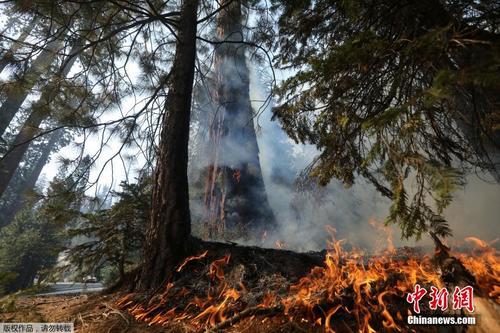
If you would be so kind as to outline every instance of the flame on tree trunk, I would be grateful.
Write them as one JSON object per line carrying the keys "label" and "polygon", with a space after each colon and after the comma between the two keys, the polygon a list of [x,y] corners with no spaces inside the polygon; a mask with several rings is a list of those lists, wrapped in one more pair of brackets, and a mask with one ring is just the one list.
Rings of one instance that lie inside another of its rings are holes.
{"label": "flame on tree trunk", "polygon": [[209,165],[206,178],[204,201],[206,211],[204,221],[208,237],[215,238],[222,236],[225,230],[239,227],[259,233],[274,227],[275,219],[267,199],[260,165],[258,144],[253,122],[254,117],[249,94],[249,72],[246,62],[242,22],[243,18],[241,1],[224,0],[219,3],[221,8],[217,18],[217,37],[220,42],[215,51],[215,97],[215,113],[209,127]]}
{"label": "flame on tree trunk", "polygon": [[190,114],[196,50],[196,36],[198,0],[185,0],[182,5],[178,25],[178,33],[176,51],[171,73],[169,88],[167,96],[166,108],[163,119],[153,189],[151,219],[146,231],[145,253],[143,266],[139,283],[139,288],[144,289],[155,288],[161,285],[171,274],[176,266],[184,257],[191,232],[187,172]]}

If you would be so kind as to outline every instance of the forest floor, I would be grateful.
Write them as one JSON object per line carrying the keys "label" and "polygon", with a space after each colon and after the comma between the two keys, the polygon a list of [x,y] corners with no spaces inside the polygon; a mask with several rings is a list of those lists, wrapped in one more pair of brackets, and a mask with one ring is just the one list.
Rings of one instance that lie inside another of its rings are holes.
{"label": "forest floor", "polygon": [[[67,323],[74,322],[75,332],[82,333],[116,333],[120,332],[135,333],[145,332],[150,333],[177,333],[192,332],[191,326],[180,323],[166,327],[158,325],[151,325],[137,320],[125,311],[118,310],[115,304],[122,295],[116,294],[112,295],[91,295],[38,297],[32,296],[21,297],[16,300],[15,310],[11,312],[0,313],[0,322],[16,322]],[[224,331],[229,332],[269,332],[273,333],[284,332],[325,332],[319,328],[311,328],[304,324],[296,323],[285,318],[273,317],[265,317],[258,319],[249,317]]]}
{"label": "forest floor", "polygon": [[[446,270],[450,269],[455,277],[462,275],[466,281],[469,277],[459,271],[456,261],[447,258],[444,265],[438,269],[423,254],[407,248],[394,250],[377,257],[362,258],[355,253],[342,251],[338,243],[332,244],[328,251],[309,253],[299,253],[283,250],[239,246],[221,243],[202,243],[195,253],[179,266],[171,281],[152,293],[131,293],[124,289],[107,295],[49,296],[20,296],[0,314],[0,322],[73,322],[78,333],[103,332],[111,333],[124,332],[180,332],[243,332],[260,333],[297,332],[447,332],[500,332],[498,282],[498,266],[496,261],[490,266],[486,252],[473,258],[475,264],[482,263],[490,270],[474,276],[481,289],[475,296],[476,312],[480,325],[446,327],[408,326],[405,319],[412,306],[406,302],[405,295],[416,282],[427,288],[446,278]],[[432,315],[464,315],[464,312],[437,312]],[[421,304],[423,313],[429,310],[425,303]],[[467,264],[467,257],[462,258]]]}

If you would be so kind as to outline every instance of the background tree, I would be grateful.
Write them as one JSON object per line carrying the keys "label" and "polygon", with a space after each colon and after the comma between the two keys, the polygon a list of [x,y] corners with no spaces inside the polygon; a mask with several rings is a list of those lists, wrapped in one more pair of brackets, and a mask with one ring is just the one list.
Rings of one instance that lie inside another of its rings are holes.
{"label": "background tree", "polygon": [[31,145],[23,160],[18,167],[6,191],[0,201],[0,227],[8,224],[30,199],[36,191],[36,185],[38,180],[45,165],[49,162],[51,153],[59,147],[66,146],[68,139],[66,133],[61,130],[52,133],[46,137],[42,137]]}
{"label": "background tree", "polygon": [[121,183],[122,190],[111,195],[119,200],[110,207],[111,208],[83,213],[78,217],[76,225],[68,231],[68,236],[73,239],[86,238],[68,249],[66,258],[71,266],[65,268],[76,269],[79,276],[95,275],[97,271],[108,270],[108,275],[112,275],[106,279],[108,283],[118,282],[112,279],[113,275],[121,282],[124,278],[126,272],[137,267],[141,263],[144,240],[144,232],[146,224],[149,220],[151,192],[151,177],[141,177],[136,184]]}
{"label": "background tree", "polygon": [[[40,36],[39,45],[31,45],[32,47],[26,46],[30,44],[24,42],[28,36],[27,33],[22,33],[18,39],[14,39],[14,44],[5,54],[9,63],[18,69],[15,72],[13,80],[3,83],[1,87],[1,92],[6,96],[0,108],[0,136],[3,136],[10,123],[17,113],[32,90],[39,81],[41,77],[49,68],[55,59],[60,49],[64,44],[64,37],[73,24],[71,20],[67,18],[59,8],[55,9],[46,4],[39,7],[35,6],[28,12],[31,17],[32,22],[39,22],[37,18],[47,14],[47,10],[52,16],[50,20],[46,19],[41,21],[38,25],[38,32],[28,26],[27,30]],[[24,56],[16,57],[16,52],[24,54]],[[24,45],[24,47],[19,47],[19,45]]]}
{"label": "background tree", "polygon": [[[30,34],[35,26],[37,21],[37,17],[32,18],[28,25],[24,26],[21,30],[21,33],[10,46],[10,49],[3,50],[0,60],[0,73],[10,64],[15,64],[14,56],[17,51],[22,45]],[[20,16],[10,17],[10,21],[7,27],[2,33],[3,34],[7,32],[11,28],[18,25],[20,20]]]}
{"label": "background tree", "polygon": [[[1,114],[10,116],[2,124],[6,130],[10,120],[16,116],[16,122],[10,122],[10,131],[4,135],[2,151],[4,155],[0,157],[1,192],[4,193],[29,146],[38,139],[44,142],[43,135],[59,132],[60,127],[70,127],[73,134],[88,136],[88,132],[95,131],[94,123],[96,114],[118,103],[119,99],[118,95],[122,86],[114,85],[114,81],[109,79],[110,75],[119,76],[116,63],[102,59],[110,59],[115,50],[117,31],[108,35],[97,48],[92,48],[89,41],[114,28],[108,18],[115,9],[114,17],[118,22],[124,18],[116,14],[116,8],[111,8],[103,1],[76,4],[69,2],[62,3],[56,10],[51,5],[44,2],[33,2],[19,9],[14,3],[8,10],[38,22],[37,29],[31,29],[30,39],[24,41],[26,37],[24,31],[17,39],[6,35],[5,38],[13,44],[8,51],[12,70],[6,82],[2,83],[2,90],[5,94],[5,100],[2,106],[9,109]],[[41,171],[43,161],[47,162],[51,150],[57,145],[49,144],[39,160],[35,162],[37,172],[26,172],[24,185],[34,184]],[[20,202],[18,193],[24,193],[27,188],[18,181],[12,189],[17,198],[9,201],[18,208],[10,209],[8,214],[4,214],[4,224],[11,220],[13,214],[20,206],[13,203]],[[33,102],[24,101],[41,91],[40,97]],[[82,162],[82,153],[74,160],[76,169]],[[24,187],[23,192],[16,191],[17,186]],[[68,78],[69,72],[73,67],[73,74]],[[110,25],[101,25],[104,21]],[[110,84],[99,84],[104,81]],[[51,29],[57,32],[51,34]],[[44,140],[49,143],[54,140]],[[25,109],[20,107],[27,104]],[[98,63],[99,67],[92,65]]]}
{"label": "background tree", "polygon": [[2,241],[0,248],[0,267],[3,272],[7,272],[13,274],[13,279],[7,282],[4,288],[6,292],[13,292],[31,286],[35,277],[40,271],[52,268],[56,264],[58,255],[63,248],[64,238],[62,229],[55,226],[40,218],[36,212],[32,207],[26,207],[14,220],[10,225],[0,230],[0,238]]}
{"label": "background tree", "polygon": [[[50,109],[53,103],[60,90],[64,88],[64,81],[75,61],[77,57],[72,57],[67,61],[63,59],[60,68],[44,89],[40,98],[31,108],[31,112],[14,139],[9,150],[4,155],[0,160],[0,196],[4,193],[18,166],[32,141],[40,131],[40,126],[43,121],[51,116],[57,115]],[[73,93],[67,88],[65,94],[71,95]],[[77,41],[73,48],[74,50],[80,46]],[[67,107],[64,102],[59,104],[60,108],[62,103],[64,107]],[[81,91],[78,92],[82,95]]]}
{"label": "background tree", "polygon": [[259,158],[259,150],[254,125],[255,114],[252,108],[249,93],[249,71],[246,61],[246,54],[249,48],[246,44],[248,35],[244,21],[248,19],[244,12],[247,1],[237,1],[229,0],[220,2],[216,23],[216,30],[217,43],[214,50],[213,87],[211,93],[213,102],[212,113],[208,120],[209,142],[207,146],[209,165],[205,182],[204,202],[206,209],[204,221],[209,238],[221,237],[225,231],[239,227],[244,230],[243,235],[258,238],[265,231],[275,229],[276,222],[267,198]]}
{"label": "background tree", "polygon": [[[429,228],[441,235],[450,235],[450,229],[441,215],[445,207],[451,202],[453,190],[464,182],[463,175],[475,167],[497,174],[500,143],[499,129],[500,63],[499,5],[492,1],[478,2],[468,1],[344,1],[326,0],[322,1],[275,1],[279,14],[279,53],[276,61],[282,68],[295,70],[295,75],[284,81],[277,91],[282,103],[274,111],[289,135],[296,141],[313,143],[322,151],[310,173],[325,185],[334,176],[350,186],[358,175],[367,178],[384,195],[392,199],[388,222],[399,224],[405,237],[419,236]],[[407,188],[411,180],[412,190]]]}
{"label": "background tree", "polygon": [[59,253],[63,250],[67,239],[65,228],[78,214],[84,198],[82,190],[88,175],[85,168],[80,168],[78,173],[75,173],[73,177],[64,179],[57,179],[52,182],[48,190],[48,196],[25,207],[14,219],[13,223],[0,230],[0,271],[11,273],[11,278],[6,280],[6,285],[2,288],[7,292],[13,292],[31,286],[36,276],[41,280],[47,275],[48,271],[56,265]]}

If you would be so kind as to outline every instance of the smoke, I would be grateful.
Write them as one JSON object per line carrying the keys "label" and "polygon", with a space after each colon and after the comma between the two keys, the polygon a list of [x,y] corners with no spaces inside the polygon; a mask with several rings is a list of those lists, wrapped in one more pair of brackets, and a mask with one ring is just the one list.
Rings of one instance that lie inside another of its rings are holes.
{"label": "smoke", "polygon": [[[347,188],[337,180],[332,180],[325,188],[314,188],[310,191],[298,191],[296,181],[300,174],[319,153],[313,145],[297,144],[291,140],[281,128],[279,122],[271,120],[273,103],[266,104],[270,93],[262,82],[261,73],[248,61],[250,89],[250,98],[254,111],[258,112],[254,120],[257,136],[260,164],[268,200],[276,219],[278,226],[276,230],[269,231],[264,238],[251,241],[250,245],[275,247],[277,241],[289,249],[304,251],[323,249],[331,236],[324,228],[328,226],[335,228],[337,239],[344,239],[353,246],[365,249],[371,252],[389,246],[386,233],[392,233],[394,246],[433,246],[432,240],[425,234],[420,241],[402,239],[398,226],[381,227],[389,211],[390,201],[378,193],[372,185],[360,177],[352,187]],[[458,191],[452,204],[444,213],[454,233],[454,237],[447,241],[452,245],[462,243],[465,237],[473,236],[490,241],[499,237],[498,224],[500,213],[500,186],[482,181],[476,176],[470,176],[466,187]],[[206,208],[203,202],[203,195],[200,191],[206,178],[204,171],[212,163],[209,157],[210,152],[205,149],[208,136],[206,131],[201,137],[197,136],[199,145],[196,159],[190,161],[190,171],[191,193],[191,209],[193,220],[194,233],[199,235],[198,228],[206,213]],[[220,151],[219,162],[235,169],[246,163],[254,163],[255,146],[246,149],[248,135],[232,131],[223,141]],[[234,91],[247,88],[242,83],[246,77],[244,65],[226,61],[223,67],[225,77],[224,88]],[[223,107],[218,109],[209,101],[196,113],[210,123],[217,112],[224,112]],[[230,121],[238,123],[236,127],[244,131],[252,126],[252,121],[240,113],[235,113],[239,116]],[[259,210],[262,205],[261,198],[253,198],[253,209]],[[239,243],[249,244],[247,238],[233,239]],[[210,95],[211,86],[203,93]],[[245,105],[245,101],[240,101],[238,105]],[[247,99],[248,95],[243,94],[242,98]]]}
{"label": "smoke", "polygon": [[490,242],[500,238],[500,185],[491,181],[486,181],[476,175],[470,175],[467,180],[467,184],[464,189],[457,191],[453,202],[447,210],[445,215],[453,231],[454,236],[450,242],[452,244],[459,244],[466,237],[473,236]]}
{"label": "smoke", "polygon": [[[297,193],[294,182],[304,168],[317,156],[318,152],[314,146],[294,143],[284,132],[277,121],[271,121],[271,102],[257,118],[259,148],[261,165],[268,198],[279,225],[277,232],[269,236],[264,245],[273,246],[275,241],[279,240],[285,243],[286,248],[305,251],[322,249],[331,237],[325,230],[325,226],[331,226],[337,231],[336,235],[338,239],[345,239],[353,246],[372,251],[388,246],[385,233],[389,232],[393,234],[395,246],[432,246],[432,240],[424,234],[421,241],[401,239],[401,233],[395,225],[384,229],[373,225],[369,221],[379,221],[378,226],[382,224],[387,215],[390,201],[379,194],[372,185],[360,178],[351,188],[345,188],[339,181],[333,180],[326,187],[308,194]],[[457,193],[454,201],[444,214],[454,232],[454,236],[449,242],[453,244],[460,243],[465,237],[474,236],[488,240],[498,238],[498,225],[500,213],[500,186],[483,182],[476,177],[470,176],[467,187]],[[261,83],[258,72],[250,65],[250,94],[254,110],[260,109],[269,94]]]}
{"label": "smoke", "polygon": [[[314,146],[305,144],[297,144],[291,140],[281,128],[278,122],[271,120],[272,101],[257,119],[259,128],[258,139],[261,165],[269,201],[279,224],[279,229],[276,234],[269,237],[272,242],[276,238],[284,242],[287,248],[299,250],[318,250],[324,248],[327,240],[331,237],[325,230],[325,226],[332,226],[337,232],[336,237],[349,240],[352,245],[372,249],[373,234],[379,232],[367,222],[371,219],[382,219],[389,203],[366,183],[360,182],[349,188],[344,187],[339,181],[334,180],[324,188],[317,188],[310,192],[298,192],[295,183],[297,178],[318,153]],[[268,94],[259,82],[258,73],[251,67],[251,78],[250,94],[254,109],[262,108],[261,101],[265,100]]]}

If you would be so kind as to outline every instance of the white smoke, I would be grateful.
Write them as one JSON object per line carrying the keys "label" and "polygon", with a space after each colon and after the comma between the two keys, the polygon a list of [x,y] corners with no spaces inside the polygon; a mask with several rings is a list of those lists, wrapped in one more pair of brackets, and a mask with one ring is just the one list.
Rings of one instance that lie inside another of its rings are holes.
{"label": "white smoke", "polygon": [[[337,237],[345,239],[352,245],[373,251],[377,242],[386,238],[382,231],[369,224],[371,219],[383,222],[388,213],[389,201],[378,193],[372,185],[360,179],[350,188],[346,188],[339,182],[334,180],[322,191],[321,204],[313,197],[300,197],[300,218],[297,218],[293,205],[296,200],[294,188],[290,186],[302,170],[317,156],[318,152],[314,146],[294,143],[281,128],[277,121],[271,121],[272,101],[257,119],[260,160],[268,198],[278,221],[279,229],[277,233],[269,237],[270,241],[264,245],[271,246],[274,239],[279,239],[285,243],[287,248],[298,250],[318,250],[323,248],[330,236],[325,230],[326,225],[333,226],[337,231]],[[491,240],[499,237],[500,195],[500,186],[483,182],[476,177],[470,175],[468,187],[456,193],[456,198],[445,214],[455,234],[449,243],[460,243],[465,237],[474,236],[487,240]],[[261,83],[258,72],[250,65],[250,94],[254,110],[259,110],[269,94]],[[422,241],[402,240],[398,227],[390,226],[394,239],[394,246],[432,246],[432,241],[424,234]]]}

